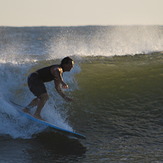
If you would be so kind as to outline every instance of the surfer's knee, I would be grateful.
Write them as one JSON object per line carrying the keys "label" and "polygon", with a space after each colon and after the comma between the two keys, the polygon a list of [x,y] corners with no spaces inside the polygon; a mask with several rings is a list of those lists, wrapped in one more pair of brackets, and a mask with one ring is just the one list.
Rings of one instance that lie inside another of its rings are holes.
{"label": "surfer's knee", "polygon": [[39,99],[45,103],[46,103],[46,102],[49,98],[48,94],[46,92],[44,95],[43,93],[40,97],[39,95]]}

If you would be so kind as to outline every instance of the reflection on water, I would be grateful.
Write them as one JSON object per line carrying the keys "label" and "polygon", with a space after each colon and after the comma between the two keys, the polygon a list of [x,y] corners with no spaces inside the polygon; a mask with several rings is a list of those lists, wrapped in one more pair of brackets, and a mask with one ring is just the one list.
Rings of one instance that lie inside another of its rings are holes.
{"label": "reflection on water", "polygon": [[1,146],[0,151],[0,159],[2,162],[19,163],[23,162],[24,163],[28,162],[29,163],[38,162],[36,163],[43,162],[49,162],[47,163],[54,162],[77,162],[79,158],[81,159],[86,151],[86,148],[76,139],[70,139],[66,137],[59,134],[53,133],[48,132],[48,133],[45,132],[38,135],[37,135],[32,139],[27,140],[19,139],[12,139],[9,137],[7,138],[6,136],[1,138],[0,142]]}

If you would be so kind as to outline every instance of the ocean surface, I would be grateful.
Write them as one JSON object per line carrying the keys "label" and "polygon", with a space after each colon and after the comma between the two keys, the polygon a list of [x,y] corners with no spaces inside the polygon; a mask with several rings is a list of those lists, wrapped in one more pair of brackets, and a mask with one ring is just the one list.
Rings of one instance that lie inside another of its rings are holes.
{"label": "ocean surface", "polygon": [[[127,163],[163,163],[163,26],[83,26],[81,27],[0,27],[0,125],[0,163],[93,163]],[[86,136],[86,140],[73,139],[56,133],[42,125],[33,122],[20,115],[11,103],[11,100],[23,106],[27,105],[34,97],[27,87],[27,78],[30,73],[40,68],[53,64],[59,64],[62,58],[68,56],[72,57],[76,64],[71,72],[65,73],[63,77],[70,88],[64,92],[75,100],[71,103],[65,102],[56,92],[53,82],[47,83],[46,85],[50,98],[43,109],[41,114],[43,118],[59,127],[80,133]]]}

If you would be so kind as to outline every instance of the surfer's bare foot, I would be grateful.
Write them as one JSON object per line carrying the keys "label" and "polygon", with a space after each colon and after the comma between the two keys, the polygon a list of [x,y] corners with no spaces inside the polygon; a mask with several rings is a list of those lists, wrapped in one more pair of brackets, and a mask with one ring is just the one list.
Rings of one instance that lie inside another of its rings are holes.
{"label": "surfer's bare foot", "polygon": [[25,108],[24,107],[23,112],[28,113],[29,113],[29,109],[27,108]]}
{"label": "surfer's bare foot", "polygon": [[45,120],[38,114],[34,114],[34,117],[41,120]]}

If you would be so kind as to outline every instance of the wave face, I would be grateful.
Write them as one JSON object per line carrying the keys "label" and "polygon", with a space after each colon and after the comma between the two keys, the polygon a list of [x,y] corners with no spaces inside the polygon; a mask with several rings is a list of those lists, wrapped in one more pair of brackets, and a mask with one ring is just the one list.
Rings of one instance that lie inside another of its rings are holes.
{"label": "wave face", "polygon": [[[71,56],[75,61],[75,68],[69,73],[65,73],[64,80],[69,84],[70,88],[66,93],[76,99],[73,103],[68,104],[56,93],[53,83],[46,84],[50,97],[50,99],[42,111],[42,116],[47,120],[55,124],[60,127],[71,130],[75,129],[88,137],[88,142],[85,144],[92,149],[88,158],[94,155],[100,158],[101,155],[108,160],[108,151],[113,147],[118,155],[125,155],[130,152],[130,159],[134,160],[138,153],[134,153],[135,150],[146,154],[139,157],[149,158],[148,162],[150,162],[150,154],[155,152],[158,158],[162,156],[161,147],[160,147],[163,122],[162,120],[163,110],[162,108],[163,104],[163,73],[162,69],[163,61],[163,30],[162,26],[110,26],[106,27],[96,26],[88,26],[86,27],[38,27],[18,28],[0,27],[0,74],[1,78],[0,83],[0,124],[0,135],[9,135],[13,138],[31,138],[34,134],[42,132],[45,128],[33,123],[19,115],[9,101],[12,100],[22,105],[27,105],[33,97],[30,91],[28,90],[26,81],[29,74],[37,69],[47,65],[59,63],[62,58],[66,56]],[[85,162],[92,162],[92,160],[85,160]],[[149,148],[145,151],[143,147]],[[92,148],[95,143],[96,147]]]}

